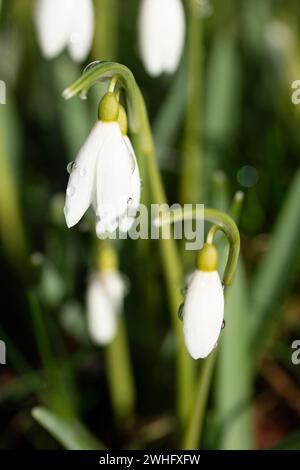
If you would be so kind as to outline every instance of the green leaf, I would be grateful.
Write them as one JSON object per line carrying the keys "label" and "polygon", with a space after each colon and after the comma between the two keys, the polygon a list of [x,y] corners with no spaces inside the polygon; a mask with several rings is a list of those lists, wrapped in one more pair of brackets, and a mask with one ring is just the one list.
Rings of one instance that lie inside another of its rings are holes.
{"label": "green leaf", "polygon": [[97,111],[96,107],[94,111],[94,119],[90,118],[87,102],[78,99],[67,102],[65,102],[61,96],[62,91],[68,83],[76,79],[79,74],[78,68],[66,57],[62,56],[54,61],[53,66],[53,80],[58,98],[57,107],[58,105],[58,118],[62,131],[68,155],[68,160],[74,160],[77,154],[87,137],[91,129],[92,124],[96,121]]}
{"label": "green leaf", "polygon": [[[219,427],[218,448],[228,450],[232,449],[239,450],[252,448],[252,430],[250,408],[250,403],[252,392],[252,382],[253,378],[251,366],[249,359],[249,320],[250,309],[249,288],[243,261],[240,257],[236,274],[233,284],[226,291],[225,316],[226,326],[221,333],[216,372],[215,397],[217,416]],[[225,185],[220,184],[218,189],[220,193],[218,206],[228,211],[228,198]],[[237,197],[234,197],[229,211],[236,220],[238,218],[242,202],[240,194],[237,207]],[[218,248],[222,254],[221,261],[223,266],[226,256],[224,235],[218,242]]]}
{"label": "green leaf", "polygon": [[270,246],[260,266],[253,283],[253,299],[252,314],[253,322],[251,326],[251,338],[252,350],[256,358],[259,358],[268,342],[269,333],[276,319],[277,310],[276,308],[280,299],[285,292],[292,276],[293,270],[293,260],[298,249],[300,233],[300,213],[299,209],[300,193],[300,168],[295,176],[287,195],[286,199],[275,226]]}
{"label": "green leaf", "polygon": [[252,448],[252,431],[250,409],[250,403],[252,391],[252,377],[249,350],[249,317],[250,305],[247,293],[248,289],[246,275],[242,262],[240,261],[233,285],[228,289],[225,308],[225,317],[226,325],[221,334],[221,339],[219,349],[216,380],[216,401],[220,431],[218,447],[222,449],[233,449],[238,450]]}
{"label": "green leaf", "polygon": [[235,41],[235,37],[231,34],[220,32],[214,39],[207,67],[205,108],[204,131],[206,139],[215,144],[223,144],[228,142],[235,134],[238,128],[239,113],[240,107],[240,89],[241,83],[239,58]]}
{"label": "green leaf", "polygon": [[48,409],[44,407],[37,407],[32,410],[32,415],[36,421],[50,433],[65,449],[72,450],[97,450],[104,449],[103,444],[92,435],[78,419],[69,419],[71,420],[64,419],[53,413]]}
{"label": "green leaf", "polygon": [[185,86],[185,72],[183,64],[179,70],[170,91],[161,107],[153,125],[153,132],[155,144],[156,144],[157,156],[160,166],[165,165],[166,154],[166,150],[172,146],[172,143],[178,131],[183,118],[186,99],[185,94],[183,91]]}

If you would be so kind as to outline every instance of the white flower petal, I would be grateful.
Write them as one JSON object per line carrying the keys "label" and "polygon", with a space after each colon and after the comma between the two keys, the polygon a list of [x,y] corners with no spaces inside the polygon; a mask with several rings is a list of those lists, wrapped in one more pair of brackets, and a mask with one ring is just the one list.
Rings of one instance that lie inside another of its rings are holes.
{"label": "white flower petal", "polygon": [[122,302],[126,292],[126,286],[123,277],[118,273],[120,272],[106,270],[106,271],[100,273],[100,278],[105,290],[107,294],[110,298],[116,310],[119,311],[122,305]]}
{"label": "white flower petal", "polygon": [[175,70],[179,62],[183,50],[185,31],[185,21],[184,12],[181,0],[142,0],[142,4],[140,9],[138,25],[139,31],[139,44],[142,58],[146,69],[150,75],[156,76],[164,72],[172,73]]}
{"label": "white flower petal", "polygon": [[183,328],[185,343],[189,352],[194,359],[205,358],[213,349],[218,339],[221,330],[224,314],[224,298],[222,284],[218,272],[204,272],[199,270],[195,271],[189,284],[183,311]]}
{"label": "white flower petal", "polygon": [[91,278],[88,286],[87,295],[87,311],[88,329],[92,339],[96,344],[103,345],[110,343],[113,339],[115,335],[117,326],[117,313],[113,304],[108,296],[99,276],[95,276]]}
{"label": "white flower petal", "polygon": [[67,45],[70,32],[70,28],[72,16],[72,6],[73,0],[38,0],[36,5],[35,14],[35,22],[38,36],[39,44],[43,53],[46,58],[52,58],[59,54],[64,48]]}
{"label": "white flower petal", "polygon": [[86,141],[80,151],[75,161],[74,169],[73,169],[69,178],[67,189],[65,207],[65,216],[68,227],[71,227],[77,223],[78,223],[81,218],[90,205],[93,199],[96,175],[96,162],[103,143],[102,123],[98,121],[94,126]]}
{"label": "white flower petal", "polygon": [[140,175],[137,161],[134,150],[132,146],[129,138],[125,135],[124,139],[127,146],[132,156],[134,163],[134,170],[131,178],[130,193],[128,203],[127,211],[120,221],[119,227],[120,231],[125,233],[130,230],[134,222],[137,211],[140,203],[141,187]]}
{"label": "white flower petal", "polygon": [[143,0],[140,9],[138,22],[139,36],[139,46],[144,65],[149,74],[153,76],[159,75],[163,70],[163,50],[161,42],[162,38],[161,32],[164,27],[161,15],[160,14],[162,0]]}
{"label": "white flower petal", "polygon": [[166,25],[164,33],[166,40],[164,44],[165,49],[164,58],[164,71],[168,73],[174,73],[178,66],[182,53],[184,45],[185,33],[185,21],[184,12],[182,4],[180,0],[168,0],[164,3],[169,3],[169,7],[165,5],[168,11],[168,21],[166,21]]}
{"label": "white flower petal", "polygon": [[125,283],[121,275],[115,271],[106,271],[92,276],[89,282],[87,292],[87,301],[88,327],[91,337],[96,344],[103,345],[107,344],[112,341],[116,333],[118,317],[121,311],[124,297],[126,292],[126,288]]}
{"label": "white flower petal", "polygon": [[[103,239],[107,238],[107,234],[111,234],[113,233],[117,230],[119,223],[117,218],[111,219],[109,217],[101,219],[97,218],[96,221],[96,231],[97,237]],[[102,236],[105,235],[105,237]]]}
{"label": "white flower petal", "polygon": [[69,40],[69,48],[70,54],[74,61],[81,62],[86,58],[91,48],[94,32],[94,14],[92,0],[73,0],[73,4],[71,26]]}
{"label": "white flower petal", "polygon": [[102,223],[107,231],[112,231],[110,226],[126,212],[129,196],[130,198],[130,187],[132,175],[132,163],[131,156],[123,139],[118,123],[114,122],[106,122],[102,124],[103,126],[103,144],[97,162],[97,192],[96,196],[97,202],[96,213]]}

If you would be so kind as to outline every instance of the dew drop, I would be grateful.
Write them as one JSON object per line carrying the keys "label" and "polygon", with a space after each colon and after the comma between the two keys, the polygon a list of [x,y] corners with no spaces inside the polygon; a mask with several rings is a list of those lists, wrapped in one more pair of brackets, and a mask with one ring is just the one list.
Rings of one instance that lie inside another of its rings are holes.
{"label": "dew drop", "polygon": [[186,296],[188,288],[186,286],[182,288],[181,290],[181,294],[184,298]]}
{"label": "dew drop", "polygon": [[132,205],[133,201],[134,200],[130,197],[127,201],[127,205]]}
{"label": "dew drop", "polygon": [[182,303],[179,308],[178,311],[178,316],[181,321],[183,321],[183,317],[184,303]]}
{"label": "dew drop", "polygon": [[218,342],[216,342],[213,348],[214,349],[216,349],[218,346]]}
{"label": "dew drop", "polygon": [[67,188],[67,196],[71,197],[75,194],[75,190],[76,191],[74,187],[71,186]]}
{"label": "dew drop", "polygon": [[68,163],[67,167],[67,171],[70,175],[72,172],[72,171],[76,169],[77,165],[78,164],[74,161],[73,161],[69,163]]}
{"label": "dew drop", "polygon": [[105,62],[106,61],[97,60],[95,61],[94,61],[90,63],[84,68],[83,73],[87,72],[88,71],[98,65]]}
{"label": "dew drop", "polygon": [[226,325],[225,320],[223,320],[222,324],[221,329],[224,329]]}
{"label": "dew drop", "polygon": [[81,168],[79,172],[80,176],[84,177],[85,176],[87,172],[85,168]]}

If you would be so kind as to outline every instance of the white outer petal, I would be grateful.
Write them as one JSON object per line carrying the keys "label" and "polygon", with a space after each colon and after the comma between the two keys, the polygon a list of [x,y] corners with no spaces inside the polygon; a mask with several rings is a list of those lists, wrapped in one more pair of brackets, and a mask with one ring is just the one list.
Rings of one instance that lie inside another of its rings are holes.
{"label": "white outer petal", "polygon": [[120,275],[116,272],[105,272],[92,276],[89,282],[87,292],[87,310],[88,328],[92,339],[96,344],[103,345],[110,343],[113,339],[116,333],[118,317],[122,306],[125,289],[124,283]]}
{"label": "white outer petal", "polygon": [[117,122],[106,122],[102,123],[103,129],[103,144],[97,162],[97,177],[96,200],[96,214],[101,223],[101,227],[108,232],[114,232],[118,219],[124,215],[127,209],[127,205],[130,194],[130,189],[132,173],[132,160],[122,136],[120,128]]}
{"label": "white outer petal", "polygon": [[47,58],[52,58],[59,54],[67,45],[70,34],[70,29],[72,17],[72,6],[73,0],[38,0],[35,9],[35,22],[37,30],[38,39],[43,55]]}
{"label": "white outer petal", "polygon": [[69,39],[69,48],[70,54],[74,61],[79,62],[83,61],[87,56],[91,48],[94,32],[94,14],[93,5],[91,0],[73,0],[72,18]]}
{"label": "white outer petal", "polygon": [[116,311],[119,311],[122,306],[122,302],[126,292],[126,286],[123,278],[118,271],[114,271],[107,270],[100,273],[99,276],[107,294],[110,298],[113,304]]}
{"label": "white outer petal", "polygon": [[103,143],[103,128],[102,123],[98,121],[94,126],[87,139],[80,151],[75,161],[75,168],[70,175],[67,189],[65,207],[65,216],[68,227],[71,227],[79,222],[79,221],[92,202],[95,190],[96,172],[96,167],[97,159]]}
{"label": "white outer petal", "polygon": [[129,200],[130,198],[131,202],[127,209],[127,213],[121,220],[119,226],[120,231],[125,233],[130,230],[133,224],[135,219],[136,213],[140,204],[141,187],[141,183],[139,169],[135,153],[129,138],[128,136],[124,136],[124,140],[128,148],[133,160],[134,164],[134,170],[131,178],[130,193]]}
{"label": "white outer petal", "polygon": [[140,8],[138,23],[139,35],[139,46],[144,65],[150,75],[156,76],[164,72],[173,73],[177,67],[183,50],[185,31],[185,22],[184,11],[181,0],[142,0],[142,4]]}
{"label": "white outer petal", "polygon": [[153,76],[156,76],[162,73],[163,69],[163,53],[162,40],[163,40],[161,32],[164,26],[160,14],[162,0],[142,0],[142,3],[140,7],[138,22],[139,40],[139,46],[142,59],[145,67],[148,73]]}
{"label": "white outer petal", "polygon": [[183,328],[185,343],[190,354],[194,359],[205,358],[213,349],[218,339],[221,329],[224,316],[224,297],[222,284],[218,272],[207,272],[195,271],[189,284],[183,311]]}
{"label": "white outer petal", "polygon": [[164,71],[168,73],[174,73],[178,66],[184,46],[185,34],[185,20],[184,11],[181,0],[168,0],[163,2],[165,7],[165,14],[168,18],[164,32],[166,40],[164,44],[165,48],[164,53]]}

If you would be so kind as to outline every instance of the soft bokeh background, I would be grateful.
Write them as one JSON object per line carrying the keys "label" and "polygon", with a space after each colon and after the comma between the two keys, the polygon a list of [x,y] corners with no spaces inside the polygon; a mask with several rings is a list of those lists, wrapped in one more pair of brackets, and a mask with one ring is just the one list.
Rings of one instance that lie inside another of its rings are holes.
{"label": "soft bokeh background", "polygon": [[[66,52],[51,61],[41,56],[32,19],[33,1],[3,0],[0,16],[0,77],[7,85],[6,105],[0,105],[0,154],[1,304],[0,338],[7,343],[7,365],[0,365],[0,448],[60,449],[62,445],[32,418],[30,410],[37,405],[49,405],[48,395],[51,391],[53,408],[60,416],[73,415],[108,447],[143,448],[179,448],[178,429],[174,415],[175,392],[174,345],[161,265],[156,242],[141,244],[130,241],[117,244],[120,258],[120,270],[127,276],[129,287],[124,313],[137,396],[134,418],[129,421],[114,417],[107,381],[106,349],[92,345],[86,330],[85,296],[87,277],[94,265],[95,242],[91,215],[70,231],[66,228],[63,215],[64,192],[68,177],[66,165],[74,159],[96,116],[96,107],[104,85],[95,85],[85,102],[77,98],[65,103],[61,95],[64,88],[77,78],[88,63],[94,60],[115,60],[128,66],[133,72],[146,100],[157,147],[157,154],[170,203],[180,199],[182,157],[189,134],[186,117],[189,104],[186,91],[189,83],[194,80],[186,52],[175,75],[152,78],[147,75],[140,60],[137,42],[137,0],[95,0],[96,32],[90,59],[80,66],[74,64]],[[300,172],[300,107],[291,103],[292,82],[300,78],[300,6],[297,0],[211,0],[212,14],[203,20],[203,77],[195,77],[203,86],[203,98],[197,105],[201,113],[202,185],[200,202],[226,210],[236,190],[244,190],[245,198],[239,222],[242,240],[242,255],[239,275],[228,299],[226,327],[222,334],[201,446],[205,448],[300,448],[300,366],[292,363],[292,342],[300,337],[300,297],[299,293],[300,251]]]}

